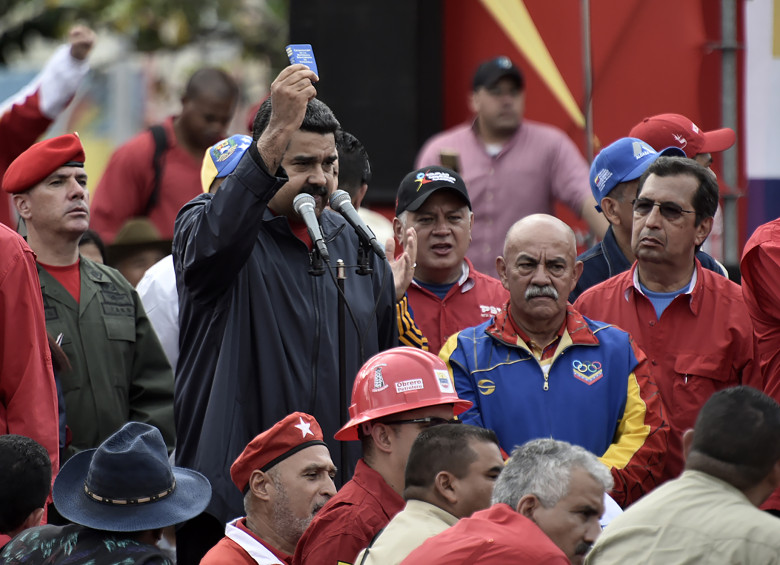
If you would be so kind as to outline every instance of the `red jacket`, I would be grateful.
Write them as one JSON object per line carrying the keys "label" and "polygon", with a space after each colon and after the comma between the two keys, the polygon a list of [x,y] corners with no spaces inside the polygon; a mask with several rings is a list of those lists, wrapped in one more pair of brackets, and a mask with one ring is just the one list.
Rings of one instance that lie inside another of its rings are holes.
{"label": "red jacket", "polygon": [[649,359],[651,373],[660,391],[666,417],[670,425],[669,448],[663,480],[677,477],[684,468],[681,439],[684,431],[693,427],[698,411],[715,391],[742,384],[762,389],[762,381],[753,365],[753,349],[752,324],[743,300],[740,287],[727,279],[706,269],[696,260],[696,282],[691,292],[677,296],[658,319],[652,304],[642,293],[634,279],[637,265],[585,291],[573,306],[584,315],[616,325],[629,332]]}
{"label": "red jacket", "polygon": [[[128,219],[138,216],[143,216],[153,189],[154,176],[153,159],[155,146],[152,134],[148,130],[138,134],[114,152],[96,188],[91,208],[91,228],[97,231],[106,244],[112,243],[117,233]],[[152,209],[148,217],[158,230],[162,239],[173,239],[174,224],[176,216],[181,207],[203,191],[200,177],[201,163],[177,144],[173,126],[173,118],[169,117],[163,124],[166,135],[168,148],[161,158],[162,172],[157,203]]]}
{"label": "red jacket", "polygon": [[470,565],[474,563],[503,565],[510,563],[530,563],[542,565],[566,565],[570,563],[566,556],[546,535],[537,525],[505,504],[496,504],[489,508],[475,513],[470,517],[461,519],[453,526],[426,541],[402,561],[402,565]]}
{"label": "red jacket", "polygon": [[[764,392],[780,403],[780,292],[777,287],[780,276],[780,220],[775,220],[758,227],[745,245],[740,266],[742,279],[742,292],[745,303],[753,322],[755,355],[764,383]],[[760,508],[780,510],[780,488]]]}
{"label": "red jacket", "polygon": [[352,564],[361,550],[367,547],[376,534],[387,525],[392,518],[403,509],[405,502],[385,481],[380,474],[373,470],[361,459],[357,464],[353,477],[317,514],[298,542],[292,565],[323,565]]}
{"label": "red jacket", "polygon": [[200,565],[255,565],[259,564],[268,565],[291,564],[292,557],[269,545],[246,527],[246,518],[242,518],[227,524],[226,536],[207,552],[200,562]]}
{"label": "red jacket", "polygon": [[465,259],[468,270],[450,290],[443,300],[413,281],[407,291],[410,306],[413,311],[415,322],[428,340],[430,352],[438,353],[448,338],[452,335],[466,328],[479,325],[499,313],[509,297],[509,293],[498,280],[475,270],[470,260]]}
{"label": "red jacket", "polygon": [[[29,437],[41,444],[48,452],[52,467],[52,480],[59,470],[59,425],[57,395],[46,331],[42,297],[33,253],[24,240],[20,236],[4,225],[0,225],[0,435],[13,434]],[[0,546],[8,541],[8,537],[0,536]]]}

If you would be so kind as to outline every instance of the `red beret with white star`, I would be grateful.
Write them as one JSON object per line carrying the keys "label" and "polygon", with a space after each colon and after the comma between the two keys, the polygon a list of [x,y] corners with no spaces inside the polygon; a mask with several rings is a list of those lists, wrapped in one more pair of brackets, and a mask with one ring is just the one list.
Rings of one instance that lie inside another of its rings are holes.
{"label": "red beret with white star", "polygon": [[254,438],[246,447],[231,466],[230,472],[233,482],[243,493],[248,486],[250,476],[254,470],[260,470],[264,472],[285,459],[307,447],[314,445],[325,445],[321,428],[315,418],[308,414],[300,412],[294,412]]}
{"label": "red beret with white star", "polygon": [[19,193],[31,188],[43,180],[62,166],[83,166],[85,159],[84,149],[77,134],[71,133],[42,141],[34,144],[16,158],[7,169],[3,177],[2,186],[3,190],[8,193]]}

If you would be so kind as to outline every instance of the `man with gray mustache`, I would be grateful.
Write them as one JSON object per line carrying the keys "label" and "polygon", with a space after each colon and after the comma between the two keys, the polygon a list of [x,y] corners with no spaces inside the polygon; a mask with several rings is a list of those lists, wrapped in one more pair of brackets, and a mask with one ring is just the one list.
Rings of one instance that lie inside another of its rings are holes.
{"label": "man with gray mustache", "polygon": [[610,494],[620,506],[626,506],[656,486],[663,469],[668,430],[655,384],[651,379],[646,358],[627,333],[615,327],[583,317],[566,300],[582,271],[582,263],[576,260],[575,233],[565,223],[549,215],[539,214],[525,217],[512,226],[506,236],[503,253],[495,263],[502,283],[511,296],[501,313],[481,325],[464,330],[449,339],[439,354],[449,366],[459,397],[473,401],[473,407],[460,416],[464,422],[494,430],[504,451],[509,452],[517,445],[533,439],[546,437],[570,442],[594,453],[611,469],[615,485]]}

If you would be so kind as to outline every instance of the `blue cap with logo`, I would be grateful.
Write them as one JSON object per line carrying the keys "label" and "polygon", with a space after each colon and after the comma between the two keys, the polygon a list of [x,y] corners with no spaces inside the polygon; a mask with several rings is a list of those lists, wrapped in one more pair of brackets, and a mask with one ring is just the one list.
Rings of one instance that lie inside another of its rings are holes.
{"label": "blue cap with logo", "polygon": [[685,153],[677,147],[670,147],[658,152],[645,142],[637,138],[626,137],[619,139],[602,150],[593,161],[590,171],[590,185],[594,198],[597,202],[596,209],[601,212],[600,202],[602,198],[608,195],[618,184],[639,178],[660,155],[685,157]]}
{"label": "blue cap with logo", "polygon": [[233,135],[208,148],[205,153],[202,164],[201,173],[202,188],[204,192],[208,192],[211,185],[216,178],[222,178],[227,176],[233,172],[246,151],[253,141],[251,137],[246,135]]}

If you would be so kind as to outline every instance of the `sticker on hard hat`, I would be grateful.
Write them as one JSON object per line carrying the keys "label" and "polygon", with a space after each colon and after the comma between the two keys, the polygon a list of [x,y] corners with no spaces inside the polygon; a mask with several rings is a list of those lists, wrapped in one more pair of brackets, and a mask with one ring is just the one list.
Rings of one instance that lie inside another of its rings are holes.
{"label": "sticker on hard hat", "polygon": [[410,391],[424,389],[424,384],[422,379],[411,379],[395,383],[396,392],[399,393],[409,392]]}
{"label": "sticker on hard hat", "polygon": [[374,368],[374,383],[373,387],[372,392],[379,392],[389,387],[385,382],[382,375],[382,368],[386,364],[382,364]]}
{"label": "sticker on hard hat", "polygon": [[434,371],[440,391],[443,393],[455,393],[452,382],[447,371],[439,369],[435,369]]}

